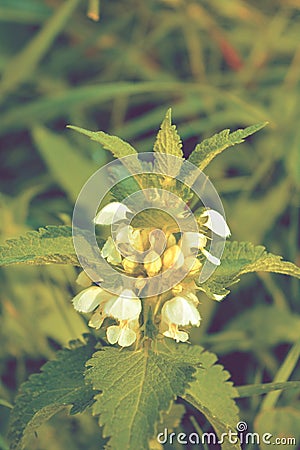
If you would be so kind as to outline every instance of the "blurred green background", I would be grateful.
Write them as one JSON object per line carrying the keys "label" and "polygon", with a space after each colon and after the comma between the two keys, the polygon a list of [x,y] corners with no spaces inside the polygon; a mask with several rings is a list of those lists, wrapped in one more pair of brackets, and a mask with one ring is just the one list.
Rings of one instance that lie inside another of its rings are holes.
{"label": "blurred green background", "polygon": [[[109,160],[110,155],[95,143],[65,128],[68,123],[94,130],[103,130],[129,141],[140,151],[150,151],[158,128],[168,107],[172,107],[173,119],[184,142],[185,155],[189,154],[197,142],[225,128],[235,129],[268,120],[269,126],[239,146],[229,150],[214,160],[207,171],[222,199],[234,240],[243,240],[265,245],[268,249],[299,265],[300,111],[300,4],[298,0],[125,0],[101,0],[99,22],[87,18],[88,9],[98,2],[78,0],[0,0],[0,134],[1,216],[0,227],[1,241],[48,224],[69,224],[75,199],[87,177]],[[291,345],[300,340],[299,285],[297,281],[283,276],[247,275],[220,306],[201,296],[203,326],[192,333],[192,341],[215,351],[237,385],[272,381],[282,364]],[[1,270],[0,339],[0,449],[8,449],[5,439],[9,410],[3,403],[13,402],[19,385],[61,346],[87,331],[85,320],[73,311],[70,300],[76,291],[74,267],[12,267]],[[33,438],[29,449],[61,450],[66,448],[94,450],[103,446],[96,423],[87,413],[71,419],[62,414],[41,429],[38,440]],[[281,395],[277,406],[296,434],[300,429],[299,392],[294,390]],[[251,424],[264,424],[259,397],[239,401],[241,416]],[[183,429],[192,429],[189,412],[184,416]],[[291,374],[291,379],[300,379],[299,365]]]}

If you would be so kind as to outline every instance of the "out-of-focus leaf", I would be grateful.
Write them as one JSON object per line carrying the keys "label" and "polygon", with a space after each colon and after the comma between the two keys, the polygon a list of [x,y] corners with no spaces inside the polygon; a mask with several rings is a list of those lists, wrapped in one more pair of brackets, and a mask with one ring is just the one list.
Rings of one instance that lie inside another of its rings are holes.
{"label": "out-of-focus leaf", "polygon": [[44,127],[40,126],[33,127],[32,133],[36,146],[42,157],[45,161],[50,171],[55,179],[66,192],[69,196],[71,200],[75,201],[80,191],[84,184],[97,168],[96,164],[79,154],[65,138],[52,132]]}
{"label": "out-of-focus leaf", "polygon": [[[292,195],[293,187],[289,179],[285,178],[280,183],[273,185],[271,189],[265,193],[259,198],[243,198],[243,194],[233,205],[230,206],[232,219],[231,222],[232,233],[238,239],[244,239],[246,236],[249,241],[256,243],[262,242],[262,241],[269,230],[271,230],[278,218],[286,208]],[[268,210],[267,214],[263,213]]]}
{"label": "out-of-focus leaf", "polygon": [[[293,343],[299,339],[300,320],[300,316],[294,313],[279,308],[272,305],[259,305],[244,312],[230,321],[225,327],[224,332],[239,330],[243,333],[245,338],[235,342],[235,349],[242,351],[248,351],[257,348],[265,348],[283,343]],[[226,343],[220,345],[225,349]]]}
{"label": "out-of-focus leaf", "polygon": [[55,38],[60,32],[78,4],[79,4],[80,0],[66,0],[58,9],[41,30],[22,51],[18,54],[7,64],[3,73],[0,88],[0,95],[6,94],[14,89],[14,88],[27,79],[34,70],[43,56],[51,45]]}
{"label": "out-of-focus leaf", "polygon": [[[270,444],[281,450],[288,448],[292,450],[296,450],[299,448],[300,432],[300,411],[297,410],[291,407],[281,407],[283,408],[270,409],[262,412],[257,415],[254,422],[254,429],[261,437],[265,433],[269,433],[273,436],[269,436],[269,443],[263,442],[261,440],[260,446],[261,450],[266,450],[270,448]],[[276,443],[276,438],[279,441]]]}

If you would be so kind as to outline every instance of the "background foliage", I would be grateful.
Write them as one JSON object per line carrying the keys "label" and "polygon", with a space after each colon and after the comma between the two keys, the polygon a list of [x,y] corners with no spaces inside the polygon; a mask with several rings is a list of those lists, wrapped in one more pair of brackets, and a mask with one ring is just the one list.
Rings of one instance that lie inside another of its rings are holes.
{"label": "background foliage", "polygon": [[[265,245],[269,251],[299,264],[299,238],[300,134],[298,125],[300,92],[299,3],[293,0],[257,1],[228,0],[101,1],[100,22],[94,22],[86,17],[87,3],[79,0],[2,0],[0,7],[0,53],[1,213],[1,241],[48,224],[69,225],[74,201],[83,183],[94,170],[109,160],[110,155],[97,144],[64,128],[70,123],[89,129],[103,130],[129,141],[140,151],[151,151],[157,129],[168,106],[172,105],[173,119],[184,142],[186,157],[197,142],[225,128],[233,130],[267,120],[269,126],[246,141],[242,146],[233,147],[213,161],[207,171],[222,198],[234,239]],[[237,385],[292,379],[299,380],[299,283],[283,275],[249,274],[231,289],[231,294],[220,304],[213,303],[203,294],[201,309],[204,320],[200,328],[192,332],[192,340],[217,354]],[[0,365],[0,448],[7,449],[6,433],[9,407],[21,382],[38,369],[59,348],[88,330],[84,319],[74,312],[70,302],[75,289],[76,269],[64,265],[45,267],[8,267],[1,270]],[[70,418],[63,411],[38,431],[39,438],[31,441],[29,448],[51,450],[68,448],[93,450],[103,446],[96,421],[86,413]],[[239,400],[240,416],[256,429],[262,430],[283,416],[290,419],[282,422],[289,433],[300,429],[299,389],[280,394],[272,393],[264,398],[256,396]],[[188,407],[179,427],[187,432],[194,430],[192,409]],[[197,417],[204,431],[207,425],[203,417]]]}

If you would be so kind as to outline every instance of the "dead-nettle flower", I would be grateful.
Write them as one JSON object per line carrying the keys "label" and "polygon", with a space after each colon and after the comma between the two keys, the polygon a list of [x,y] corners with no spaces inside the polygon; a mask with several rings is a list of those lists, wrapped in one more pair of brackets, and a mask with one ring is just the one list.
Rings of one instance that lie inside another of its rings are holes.
{"label": "dead-nettle flower", "polygon": [[[155,228],[134,228],[123,221],[132,213],[129,208],[118,202],[113,202],[101,209],[94,219],[94,223],[100,225],[116,225],[115,239],[108,237],[101,251],[101,256],[118,270],[136,277],[136,284],[137,292],[142,292],[146,277],[152,277],[171,269],[187,268],[187,277],[166,293],[162,294],[158,308],[154,308],[155,314],[160,318],[159,331],[165,336],[173,339],[178,342],[186,342],[189,337],[184,328],[191,326],[199,326],[201,318],[197,308],[199,304],[196,294],[198,289],[195,282],[195,277],[199,272],[203,264],[203,256],[214,265],[220,265],[220,259],[209,252],[206,247],[210,237],[205,235],[203,227],[224,238],[230,237],[230,231],[226,222],[222,215],[215,210],[207,209],[200,216],[203,232],[184,232],[179,235],[164,230],[166,238],[164,252],[158,254]],[[81,272],[77,279],[78,284],[86,288],[73,298],[74,309],[82,313],[93,313],[88,325],[99,330],[106,318],[114,319],[117,323],[108,327],[106,331],[107,340],[111,344],[118,344],[122,347],[128,347],[136,341],[140,331],[142,304],[141,299],[130,289],[121,289],[117,296],[97,286],[93,286],[91,281],[85,273]],[[215,294],[215,299],[220,300],[223,296]],[[198,249],[200,259],[194,257]]]}
{"label": "dead-nettle flower", "polygon": [[187,325],[199,326],[201,318],[197,309],[198,299],[194,293],[190,292],[183,296],[177,296],[165,302],[162,308],[160,328],[162,333],[167,337],[173,338],[178,342],[186,342],[189,336],[187,332],[178,330],[178,326],[189,326]]}
{"label": "dead-nettle flower", "polygon": [[77,311],[87,313],[95,311],[89,322],[89,326],[97,329],[101,327],[105,318],[110,317],[116,319],[120,324],[112,326],[107,328],[107,338],[109,343],[114,344],[117,342],[123,347],[132,345],[136,339],[136,332],[139,326],[138,321],[142,308],[141,301],[131,290],[127,289],[122,290],[119,295],[115,295],[108,292],[97,286],[91,286],[78,294],[73,300],[74,307]]}

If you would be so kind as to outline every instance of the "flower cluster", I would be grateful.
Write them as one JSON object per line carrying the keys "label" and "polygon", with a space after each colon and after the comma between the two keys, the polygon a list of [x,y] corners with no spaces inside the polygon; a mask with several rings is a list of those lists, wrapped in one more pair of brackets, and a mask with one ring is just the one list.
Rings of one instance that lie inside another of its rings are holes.
{"label": "flower cluster", "polygon": [[[159,331],[165,336],[173,339],[177,342],[186,342],[189,337],[184,327],[193,326],[199,326],[201,318],[197,308],[199,303],[196,293],[197,289],[195,277],[199,272],[205,258],[215,265],[220,265],[220,260],[206,249],[209,237],[205,233],[185,232],[178,235],[165,230],[166,244],[163,252],[159,253],[156,246],[159,237],[156,233],[155,228],[137,228],[124,224],[124,220],[131,211],[125,206],[117,202],[113,202],[104,207],[97,215],[94,220],[95,224],[102,225],[110,225],[115,222],[118,226],[115,239],[109,236],[101,250],[102,257],[118,270],[136,278],[137,293],[129,289],[120,289],[117,294],[113,294],[92,283],[84,272],[80,273],[77,282],[86,288],[73,299],[73,305],[77,311],[85,313],[93,313],[88,325],[99,330],[106,318],[114,319],[118,323],[108,326],[106,332],[108,342],[112,344],[118,343],[122,347],[128,347],[138,340],[140,333],[140,317],[146,298],[142,301],[143,279],[161,274],[168,270],[174,270],[185,266],[189,268],[187,275],[181,282],[155,299],[156,303],[154,309],[155,323],[159,322]],[[225,238],[230,235],[230,231],[223,217],[216,210],[205,210],[200,216],[203,223],[203,228]],[[144,256],[142,260],[137,260],[134,256],[135,250]],[[199,256],[195,259],[192,248],[199,252]]]}

